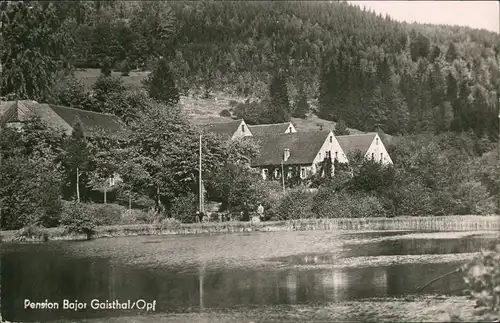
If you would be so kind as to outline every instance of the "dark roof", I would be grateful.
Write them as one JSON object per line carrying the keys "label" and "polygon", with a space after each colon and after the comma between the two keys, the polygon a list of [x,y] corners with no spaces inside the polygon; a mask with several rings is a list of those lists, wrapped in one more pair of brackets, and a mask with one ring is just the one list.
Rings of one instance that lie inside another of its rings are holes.
{"label": "dark roof", "polygon": [[358,151],[365,154],[373,141],[377,133],[367,133],[365,134],[358,134],[352,135],[336,136],[337,139],[341,147],[346,154],[350,152],[354,152]]}
{"label": "dark roof", "polygon": [[239,125],[241,124],[242,120],[237,120],[233,121],[220,123],[216,123],[204,124],[198,125],[203,132],[210,132],[226,136],[232,137],[233,135],[237,130]]}
{"label": "dark roof", "polygon": [[74,124],[78,119],[81,123],[85,131],[86,135],[90,136],[111,135],[116,135],[120,136],[126,134],[126,129],[117,116],[109,114],[88,111],[50,104],[42,104],[35,101],[25,100],[10,101],[8,112],[4,114],[4,120],[0,119],[1,122],[16,121],[24,121],[34,115],[37,116],[51,127],[63,131],[68,134],[71,134]]}
{"label": "dark roof", "polygon": [[106,133],[119,133],[124,131],[124,126],[117,116],[95,112],[60,106],[54,105],[49,105],[50,108],[62,119],[73,128],[76,121],[79,120],[83,126],[86,134],[91,135],[99,134],[100,130]]}
{"label": "dark roof", "polygon": [[267,137],[253,137],[259,143],[260,149],[260,155],[252,162],[252,166],[280,165],[283,160],[284,149],[288,148],[290,153],[289,159],[282,164],[306,164],[308,165],[313,163],[314,159],[330,133],[329,131],[319,131],[313,132],[300,133],[300,132]]}
{"label": "dark roof", "polygon": [[290,127],[290,123],[288,121],[287,123],[267,124],[254,125],[250,125],[248,126],[250,130],[254,136],[271,136],[283,134]]}

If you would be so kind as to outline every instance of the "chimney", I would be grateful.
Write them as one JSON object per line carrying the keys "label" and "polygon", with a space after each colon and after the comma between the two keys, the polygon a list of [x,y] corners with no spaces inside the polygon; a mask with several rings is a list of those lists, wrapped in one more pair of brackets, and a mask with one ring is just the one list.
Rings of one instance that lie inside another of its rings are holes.
{"label": "chimney", "polygon": [[287,161],[288,160],[290,156],[290,152],[288,148],[285,148],[284,150],[283,161]]}

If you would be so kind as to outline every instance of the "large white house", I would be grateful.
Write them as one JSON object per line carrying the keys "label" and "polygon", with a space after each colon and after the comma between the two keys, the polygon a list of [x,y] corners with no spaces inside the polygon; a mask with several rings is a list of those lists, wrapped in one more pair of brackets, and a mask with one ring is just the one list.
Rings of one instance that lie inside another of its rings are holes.
{"label": "large white house", "polygon": [[282,169],[285,170],[287,178],[297,174],[300,178],[304,179],[317,173],[319,164],[329,157],[336,159],[343,164],[348,162],[344,152],[332,131],[318,131],[316,132],[306,132],[302,133],[298,132],[265,137],[254,137],[260,145],[260,153],[258,157],[252,161],[252,167],[259,168],[264,179],[273,178],[281,178]]}

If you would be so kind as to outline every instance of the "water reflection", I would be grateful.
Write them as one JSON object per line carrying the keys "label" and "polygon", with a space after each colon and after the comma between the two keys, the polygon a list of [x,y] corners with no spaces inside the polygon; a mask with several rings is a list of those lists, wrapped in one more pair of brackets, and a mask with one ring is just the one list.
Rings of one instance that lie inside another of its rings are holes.
{"label": "water reflection", "polygon": [[345,246],[346,249],[343,255],[345,257],[374,256],[385,255],[412,255],[435,254],[451,254],[477,252],[483,248],[489,247],[492,242],[492,238],[481,238],[472,236],[459,239],[410,239],[388,240],[379,241],[374,243],[356,244],[352,244],[347,243]]}
{"label": "water reflection", "polygon": [[[450,263],[427,264],[423,263],[360,268],[315,268],[314,264],[331,264],[354,250],[331,254],[304,254],[279,259],[287,266],[277,269],[271,266],[267,267],[230,268],[226,266],[214,266],[204,261],[179,267],[164,265],[153,268],[136,265],[120,264],[98,254],[92,257],[63,251],[68,249],[67,245],[47,244],[39,245],[23,245],[0,251],[1,277],[1,307],[4,318],[11,321],[33,322],[121,315],[125,312],[111,311],[98,312],[89,310],[83,312],[67,311],[36,311],[23,309],[24,299],[60,302],[64,299],[88,302],[95,298],[103,300],[135,300],[141,298],[147,301],[157,300],[157,312],[188,312],[249,306],[337,302],[372,297],[394,297],[412,293],[432,279],[455,269],[458,264]],[[380,254],[407,252],[444,251],[451,247],[435,248],[435,243],[440,241],[400,242],[393,244],[377,243]],[[452,294],[464,287],[461,275],[452,275],[433,284],[426,289],[425,293]],[[370,255],[378,248],[368,245],[357,245],[356,250],[357,254]],[[474,243],[454,240],[459,247],[456,251],[469,250]],[[299,268],[290,265],[297,263],[306,265]]]}

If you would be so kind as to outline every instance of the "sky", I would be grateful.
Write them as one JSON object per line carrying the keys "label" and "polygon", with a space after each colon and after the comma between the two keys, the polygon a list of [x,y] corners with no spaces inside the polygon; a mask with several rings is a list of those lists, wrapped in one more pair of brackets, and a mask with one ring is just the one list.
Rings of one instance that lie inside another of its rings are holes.
{"label": "sky", "polygon": [[350,3],[372,10],[385,16],[387,14],[396,20],[410,22],[467,26],[472,28],[483,29],[500,33],[500,5],[498,1],[492,0],[488,1],[347,1]]}

